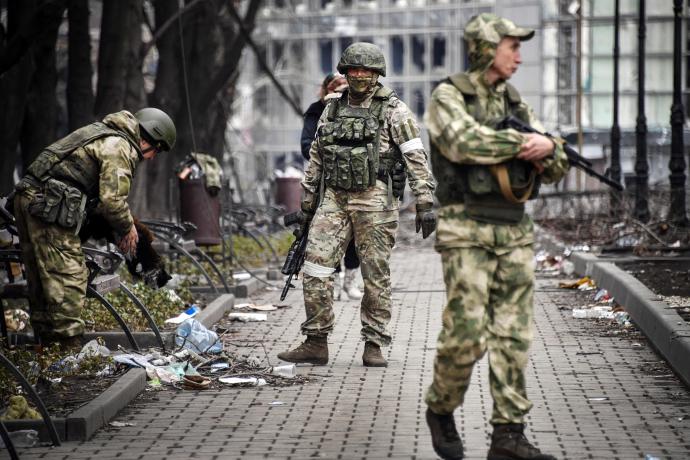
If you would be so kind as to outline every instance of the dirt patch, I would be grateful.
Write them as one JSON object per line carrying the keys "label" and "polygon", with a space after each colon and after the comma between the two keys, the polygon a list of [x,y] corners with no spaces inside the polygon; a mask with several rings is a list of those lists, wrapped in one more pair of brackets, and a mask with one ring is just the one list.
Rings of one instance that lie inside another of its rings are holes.
{"label": "dirt patch", "polygon": [[622,269],[629,273],[639,280],[657,295],[690,297],[690,259],[677,260],[622,262],[616,264]]}
{"label": "dirt patch", "polygon": [[74,375],[65,377],[58,383],[42,380],[36,386],[40,397],[50,413],[54,417],[65,417],[85,405],[89,403],[104,392],[124,374],[124,370],[117,374],[106,376],[94,376]]}

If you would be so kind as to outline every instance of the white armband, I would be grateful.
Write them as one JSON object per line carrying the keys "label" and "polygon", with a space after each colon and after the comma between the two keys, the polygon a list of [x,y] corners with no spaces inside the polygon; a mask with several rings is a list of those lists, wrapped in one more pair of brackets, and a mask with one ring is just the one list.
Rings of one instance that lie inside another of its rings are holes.
{"label": "white armband", "polygon": [[413,150],[424,150],[424,146],[420,138],[414,138],[400,145],[399,147],[402,153],[404,154]]}

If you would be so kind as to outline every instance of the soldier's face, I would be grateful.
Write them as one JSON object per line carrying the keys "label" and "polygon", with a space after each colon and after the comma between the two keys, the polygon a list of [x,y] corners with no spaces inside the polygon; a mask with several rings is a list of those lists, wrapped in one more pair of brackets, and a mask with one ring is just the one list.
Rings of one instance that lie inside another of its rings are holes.
{"label": "soldier's face", "polygon": [[346,76],[349,88],[352,93],[359,94],[369,92],[375,85],[377,80],[378,74],[370,70],[362,68],[348,68]]}
{"label": "soldier's face", "polygon": [[149,160],[155,158],[155,157],[157,153],[157,149],[146,141],[147,140],[142,139],[140,142],[140,146],[142,151],[142,155],[144,159]]}
{"label": "soldier's face", "polygon": [[493,63],[491,69],[497,73],[499,79],[506,80],[510,78],[517,70],[522,61],[521,59],[520,48],[521,43],[519,39],[514,37],[504,37],[498,45]]}

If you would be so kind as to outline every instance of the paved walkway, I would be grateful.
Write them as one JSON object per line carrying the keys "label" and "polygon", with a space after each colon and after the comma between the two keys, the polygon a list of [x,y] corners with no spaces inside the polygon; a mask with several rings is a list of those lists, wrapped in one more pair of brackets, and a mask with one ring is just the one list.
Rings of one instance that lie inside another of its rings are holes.
{"label": "paved walkway", "polygon": [[[299,373],[312,375],[311,383],[289,387],[228,388],[198,392],[149,392],[131,404],[116,419],[136,426],[100,430],[88,443],[69,443],[57,448],[23,449],[20,458],[80,459],[84,458],[171,459],[258,459],[374,459],[387,458],[434,459],[424,415],[423,395],[431,379],[435,343],[444,299],[440,259],[428,246],[420,251],[404,247],[404,243],[395,251],[392,259],[395,309],[390,327],[395,341],[386,351],[390,364],[388,368],[365,368],[360,364],[363,345],[359,340],[359,316],[356,302],[336,302],[337,326],[329,339],[331,358],[327,367],[298,367]],[[528,372],[528,394],[535,404],[530,414],[528,436],[547,452],[566,459],[644,459],[647,453],[663,459],[690,459],[690,392],[669,371],[642,338],[589,320],[572,319],[570,310],[587,302],[584,293],[557,289],[557,279],[540,277],[536,294],[536,332]],[[304,317],[300,290],[293,290],[285,301],[292,307],[270,312],[268,323],[237,323],[232,334],[233,351],[266,359],[259,341],[266,347],[271,364],[277,364],[276,353],[300,343],[299,326]],[[491,400],[486,359],[476,367],[466,406],[455,413],[469,459],[484,459],[489,445]],[[279,292],[267,291],[253,299],[260,303],[278,301]]]}

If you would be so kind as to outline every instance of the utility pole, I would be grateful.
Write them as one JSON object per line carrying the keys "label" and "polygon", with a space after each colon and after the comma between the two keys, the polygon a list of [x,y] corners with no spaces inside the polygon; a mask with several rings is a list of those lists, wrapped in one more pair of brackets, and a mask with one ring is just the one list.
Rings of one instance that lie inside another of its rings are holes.
{"label": "utility pole", "polygon": [[[619,0],[615,0],[614,25],[613,73],[613,122],[610,135],[611,151],[611,163],[609,171],[609,175],[612,180],[619,183],[621,182],[620,145],[621,134],[619,124],[619,50],[620,11],[619,4]],[[611,191],[611,211],[613,215],[618,214],[620,207],[620,194],[616,191]]]}
{"label": "utility pole", "polygon": [[645,50],[646,28],[645,0],[639,0],[638,31],[638,92],[637,96],[638,108],[638,112],[636,122],[636,158],[635,169],[636,177],[635,200],[635,217],[642,222],[646,222],[650,219],[650,215],[648,201],[648,175],[649,169],[647,155],[647,125],[645,111]]}
{"label": "utility pole", "polygon": [[[582,84],[582,6],[581,2],[578,6],[576,13],[577,43],[576,66],[576,83],[577,87],[576,100],[577,143],[579,152],[582,156],[583,152],[583,139],[582,116],[582,101],[583,97]],[[584,178],[583,172],[578,167],[576,170],[576,191],[580,191],[584,189],[584,184],[582,183]]]}
{"label": "utility pole", "polygon": [[689,222],[686,213],[685,190],[686,174],[685,175],[686,164],[684,156],[683,128],[685,119],[681,93],[682,78],[681,61],[682,56],[681,25],[683,0],[674,0],[674,33],[673,44],[674,48],[673,61],[673,103],[671,107],[671,156],[669,164],[670,174],[670,218],[673,223],[680,226],[687,226]]}

